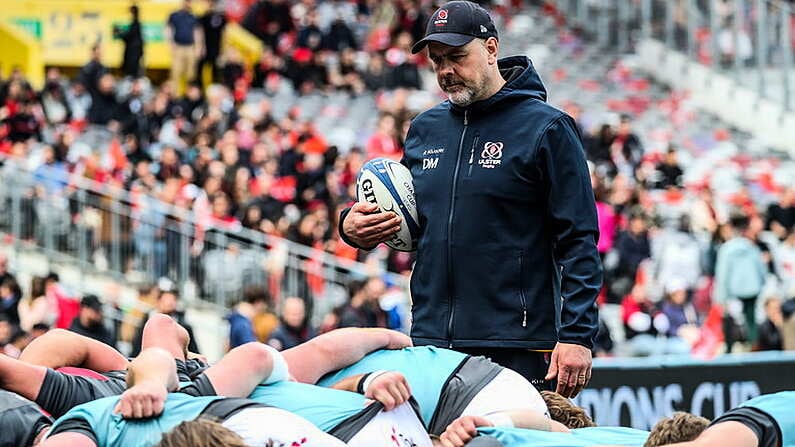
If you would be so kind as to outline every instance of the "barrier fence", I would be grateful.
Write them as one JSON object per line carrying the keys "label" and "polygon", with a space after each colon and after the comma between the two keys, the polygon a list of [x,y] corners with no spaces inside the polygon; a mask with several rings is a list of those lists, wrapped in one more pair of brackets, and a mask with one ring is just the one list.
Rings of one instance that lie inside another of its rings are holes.
{"label": "barrier fence", "polygon": [[381,275],[387,282],[407,290],[407,278],[386,271],[383,264],[365,264],[343,260],[327,252],[245,228],[219,228],[198,223],[193,213],[142,194],[133,194],[125,190],[46,168],[33,171],[25,168],[25,161],[6,159],[0,171],[0,232],[10,239],[15,250],[43,250],[51,262],[68,262],[89,273],[104,272],[120,280],[136,283],[155,283],[160,277],[168,277],[178,284],[184,296],[209,301],[225,307],[239,299],[244,288],[250,285],[266,285],[276,300],[284,296],[301,296],[312,306],[314,299],[345,287],[353,279]]}

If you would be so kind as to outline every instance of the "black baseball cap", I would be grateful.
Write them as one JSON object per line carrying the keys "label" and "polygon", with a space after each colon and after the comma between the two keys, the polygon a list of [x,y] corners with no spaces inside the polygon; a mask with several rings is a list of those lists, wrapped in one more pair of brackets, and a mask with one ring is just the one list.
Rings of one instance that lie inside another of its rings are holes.
{"label": "black baseball cap", "polygon": [[469,1],[455,0],[442,5],[431,17],[426,27],[425,37],[414,44],[411,50],[414,54],[419,52],[431,41],[439,42],[447,45],[456,47],[464,45],[476,38],[486,39],[490,37],[498,38],[497,30],[487,11],[477,4]]}

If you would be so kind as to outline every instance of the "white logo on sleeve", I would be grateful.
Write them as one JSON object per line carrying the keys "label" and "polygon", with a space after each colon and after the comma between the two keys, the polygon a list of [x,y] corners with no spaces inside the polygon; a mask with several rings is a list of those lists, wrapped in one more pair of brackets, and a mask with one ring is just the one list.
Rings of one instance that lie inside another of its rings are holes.
{"label": "white logo on sleeve", "polygon": [[503,144],[502,142],[486,142],[480,156],[478,163],[481,167],[492,169],[501,164]]}

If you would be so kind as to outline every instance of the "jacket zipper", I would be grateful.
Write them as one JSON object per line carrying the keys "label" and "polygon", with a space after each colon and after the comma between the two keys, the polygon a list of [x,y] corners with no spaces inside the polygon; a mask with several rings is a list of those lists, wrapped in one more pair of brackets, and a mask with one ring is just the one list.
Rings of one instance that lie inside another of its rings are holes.
{"label": "jacket zipper", "polygon": [[520,296],[522,308],[522,327],[525,328],[527,327],[527,312],[525,295],[523,285],[523,275],[522,277],[523,269],[523,253],[520,251],[519,258],[520,271],[519,274],[520,278],[519,283]]}
{"label": "jacket zipper", "polygon": [[448,233],[447,237],[448,241],[447,253],[448,287],[448,295],[449,317],[447,331],[448,345],[449,349],[453,347],[452,339],[453,335],[454,307],[453,298],[454,286],[453,279],[452,256],[452,247],[451,238],[453,230],[453,225],[456,189],[462,154],[463,146],[467,132],[468,122],[468,111],[464,110],[463,128],[459,144],[456,162],[451,189],[450,210],[448,220]]}
{"label": "jacket zipper", "polygon": [[467,177],[471,177],[472,173],[474,158],[474,151],[479,141],[479,135],[476,134],[470,151],[469,165]]}

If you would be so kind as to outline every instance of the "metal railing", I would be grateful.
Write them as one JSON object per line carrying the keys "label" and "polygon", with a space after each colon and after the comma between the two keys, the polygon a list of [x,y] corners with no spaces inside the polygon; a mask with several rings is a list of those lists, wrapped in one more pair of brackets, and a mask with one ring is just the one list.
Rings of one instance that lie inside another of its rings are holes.
{"label": "metal railing", "polygon": [[84,272],[103,272],[125,281],[135,283],[153,283],[164,276],[176,281],[185,297],[206,300],[226,307],[241,297],[242,290],[249,285],[266,285],[274,297],[299,296],[306,298],[310,304],[331,289],[345,287],[351,279],[382,275],[388,282],[408,290],[406,277],[385,271],[384,264],[366,264],[344,260],[324,251],[245,228],[225,229],[199,224],[191,211],[168,204],[146,195],[137,195],[125,190],[59,171],[44,168],[26,169],[24,160],[6,159],[0,171],[0,233],[9,236],[16,250],[32,249],[44,250],[51,262],[69,262]]}
{"label": "metal railing", "polygon": [[603,47],[623,52],[632,51],[637,41],[650,38],[664,43],[668,48],[682,52],[692,60],[722,72],[729,73],[739,83],[756,91],[760,97],[779,103],[787,110],[795,110],[795,67],[793,63],[795,56],[795,7],[790,3],[778,0],[561,0],[557,3],[570,27],[580,30],[583,36]]}

